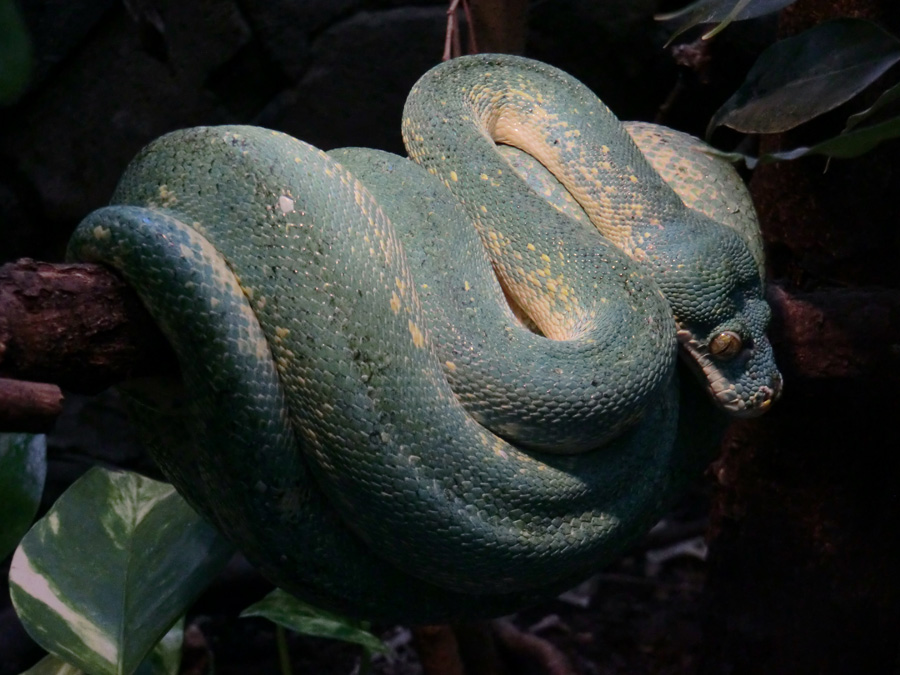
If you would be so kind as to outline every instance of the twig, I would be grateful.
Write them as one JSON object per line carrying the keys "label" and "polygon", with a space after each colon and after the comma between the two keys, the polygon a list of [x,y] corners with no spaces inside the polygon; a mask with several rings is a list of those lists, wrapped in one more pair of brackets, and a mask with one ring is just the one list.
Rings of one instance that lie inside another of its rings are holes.
{"label": "twig", "polygon": [[159,330],[133,291],[115,274],[100,265],[45,263],[24,259],[0,267],[0,377],[20,380],[4,387],[0,418],[0,431],[46,430],[61,400],[60,387],[75,392],[96,393],[129,377],[178,371],[175,358]]}
{"label": "twig", "polygon": [[659,124],[665,124],[673,107],[678,99],[688,88],[686,78],[691,74],[700,84],[707,84],[709,80],[709,69],[711,62],[710,41],[698,40],[691,43],[674,45],[670,49],[674,61],[679,68],[678,76],[675,84],[664,101],[660,106],[654,121]]}
{"label": "twig", "polygon": [[538,636],[521,631],[508,620],[501,619],[493,622],[495,632],[499,639],[507,649],[516,654],[524,656],[528,661],[541,663],[547,675],[579,675],[566,655],[550,642]]}
{"label": "twig", "polygon": [[447,22],[444,49],[442,60],[446,61],[462,55],[458,9],[461,7],[466,17],[468,42],[468,54],[475,54],[479,52],[475,36],[475,30],[471,11],[468,0],[451,0],[447,12]]}
{"label": "twig", "polygon": [[0,378],[0,429],[8,429],[24,432],[40,433],[50,431],[62,408],[63,395],[59,387],[51,384],[19,381]]}
{"label": "twig", "polygon": [[0,377],[53,383],[80,393],[96,393],[128,377],[144,374],[175,371],[175,360],[162,335],[134,292],[114,273],[100,265],[86,264],[53,264],[23,259],[0,267]]}
{"label": "twig", "polygon": [[447,22],[445,32],[445,37],[444,50],[442,56],[442,61],[447,61],[455,57],[453,47],[457,40],[457,34],[459,29],[457,11],[460,0],[451,0],[450,4],[447,11]]}

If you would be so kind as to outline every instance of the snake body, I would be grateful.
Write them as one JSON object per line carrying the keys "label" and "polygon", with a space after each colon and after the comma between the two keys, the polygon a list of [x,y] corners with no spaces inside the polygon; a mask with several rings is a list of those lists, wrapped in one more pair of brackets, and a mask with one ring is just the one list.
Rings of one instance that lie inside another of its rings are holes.
{"label": "snake body", "polygon": [[[127,169],[109,206],[86,217],[71,239],[70,257],[109,263],[127,277],[174,346],[181,365],[181,382],[130,384],[135,417],[164,473],[192,504],[218,526],[278,585],[324,606],[365,618],[422,622],[501,613],[556,592],[586,576],[652,525],[714,445],[720,422],[675,375],[676,345],[702,376],[719,408],[738,414],[757,414],[777,396],[781,382],[764,332],[767,322],[756,228],[715,221],[723,212],[688,208],[642,154],[618,120],[578,81],[548,66],[508,55],[451,60],[424,75],[408,98],[402,125],[409,159],[355,148],[328,154],[281,133],[244,126],[195,128],[169,134],[144,149]],[[650,141],[660,171],[673,156],[660,146],[684,141],[675,133],[650,129],[667,139]],[[726,195],[725,215],[743,203]],[[537,194],[566,192],[555,204]],[[538,159],[542,168],[526,171],[527,157]],[[691,191],[690,181],[672,179],[677,189]]]}

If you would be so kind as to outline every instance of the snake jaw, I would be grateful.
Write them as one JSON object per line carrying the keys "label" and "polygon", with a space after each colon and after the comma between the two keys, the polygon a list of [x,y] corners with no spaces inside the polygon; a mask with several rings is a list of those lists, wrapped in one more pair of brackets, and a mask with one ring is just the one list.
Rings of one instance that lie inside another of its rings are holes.
{"label": "snake jaw", "polygon": [[[724,362],[711,355],[706,341],[700,340],[689,330],[681,327],[676,334],[682,356],[691,368],[707,381],[707,390],[717,407],[733,417],[744,418],[756,417],[767,411],[780,396],[782,388],[782,377],[769,358],[755,358],[754,349],[746,348],[734,358]],[[761,373],[756,373],[752,365],[755,360],[773,364]],[[756,350],[767,352],[770,357],[771,348],[766,341],[763,345],[757,344]]]}

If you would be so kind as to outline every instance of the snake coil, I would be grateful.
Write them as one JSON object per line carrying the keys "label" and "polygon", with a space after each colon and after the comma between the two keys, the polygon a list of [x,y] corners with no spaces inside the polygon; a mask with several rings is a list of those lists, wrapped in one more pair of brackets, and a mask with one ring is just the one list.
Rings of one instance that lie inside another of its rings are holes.
{"label": "snake coil", "polygon": [[[756,222],[745,190],[733,171],[697,151],[700,141],[653,125],[624,126],[582,84],[554,68],[519,57],[484,55],[457,59],[430,70],[411,91],[402,121],[409,158],[356,148],[325,153],[284,134],[247,126],[193,128],[166,135],[143,150],[128,167],[110,203],[84,219],[70,241],[70,258],[111,264],[135,288],[180,357],[180,380],[129,382],[130,406],[159,466],[190,503],[220,528],[275,583],[320,605],[360,617],[418,623],[507,612],[577,583],[647,530],[706,460],[721,428],[721,414],[756,415],[770,406],[782,386],[765,333],[770,313],[762,295],[763,263]],[[677,378],[677,353],[699,377]]]}

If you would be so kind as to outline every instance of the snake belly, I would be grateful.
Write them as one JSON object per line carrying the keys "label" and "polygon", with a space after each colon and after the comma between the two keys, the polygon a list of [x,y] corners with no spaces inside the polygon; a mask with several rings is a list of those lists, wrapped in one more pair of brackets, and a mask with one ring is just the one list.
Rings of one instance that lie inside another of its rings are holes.
{"label": "snake belly", "polygon": [[[494,165],[463,137],[449,140],[465,157],[418,167],[404,158],[347,154],[339,161],[290,136],[252,126],[194,128],[169,134],[144,149],[127,169],[109,206],[86,217],[69,243],[71,258],[109,263],[133,286],[177,352],[182,379],[160,394],[159,383],[129,385],[136,418],[161,469],[190,503],[220,528],[275,584],[325,607],[364,618],[420,623],[503,613],[559,591],[586,576],[645,532],[704,461],[721,422],[696,400],[698,388],[677,382],[674,358],[676,338],[695,326],[672,315],[670,299],[652,261],[628,256],[586,221],[563,215],[520,180],[504,209],[521,224],[485,224],[478,215],[503,204],[452,190],[452,183],[492,184],[517,174],[510,163]],[[517,74],[517,92],[531,73],[555,70],[515,57],[472,57],[465,68],[477,83],[499,63]],[[453,156],[409,140],[440,114],[440,89],[421,115],[404,113],[404,130],[412,159]],[[743,277],[748,259],[759,287],[758,267],[741,235],[726,236]],[[765,386],[778,393],[773,374],[763,386],[741,385],[746,400],[766,400]],[[506,304],[508,294],[544,336],[526,330]],[[756,300],[741,278],[723,293]],[[413,95],[444,70],[459,88],[458,76],[444,65],[427,74]],[[704,298],[720,279],[697,279],[694,286]],[[646,165],[665,202],[675,193]],[[532,96],[564,96],[538,81]],[[761,378],[756,352],[744,356],[757,380]],[[352,172],[369,175],[371,191]],[[430,239],[414,243],[421,228]]]}

